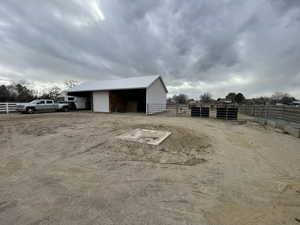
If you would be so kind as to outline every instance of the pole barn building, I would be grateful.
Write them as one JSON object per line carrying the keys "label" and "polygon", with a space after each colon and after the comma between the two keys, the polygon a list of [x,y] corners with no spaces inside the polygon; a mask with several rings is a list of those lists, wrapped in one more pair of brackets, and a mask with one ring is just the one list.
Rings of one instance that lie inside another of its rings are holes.
{"label": "pole barn building", "polygon": [[161,77],[162,76],[146,76],[142,77],[134,77],[122,79],[116,79],[91,82],[87,82],[67,90],[68,95],[83,97],[87,97],[88,106],[94,112],[143,112],[147,114],[151,114],[161,112],[166,110],[167,89]]}

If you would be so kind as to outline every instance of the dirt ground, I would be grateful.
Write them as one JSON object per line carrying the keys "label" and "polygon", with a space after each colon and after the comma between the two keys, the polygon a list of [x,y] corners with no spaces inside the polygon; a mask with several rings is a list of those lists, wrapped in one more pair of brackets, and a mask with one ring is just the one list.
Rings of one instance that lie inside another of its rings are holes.
{"label": "dirt ground", "polygon": [[[230,122],[196,118],[180,117],[169,117],[161,115],[147,117],[139,114],[100,114],[84,112],[61,113],[26,115],[15,114],[9,115],[0,115],[0,224],[7,225],[89,225],[201,225],[261,225],[300,224],[300,139],[284,134],[279,131],[250,122]],[[117,136],[135,128],[145,128],[172,131],[172,135],[159,146],[152,146],[119,140]]]}

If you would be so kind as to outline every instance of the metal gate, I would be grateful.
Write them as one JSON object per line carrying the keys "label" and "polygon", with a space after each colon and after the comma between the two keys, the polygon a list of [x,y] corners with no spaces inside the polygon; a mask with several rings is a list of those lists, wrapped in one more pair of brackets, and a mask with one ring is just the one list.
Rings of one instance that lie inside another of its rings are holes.
{"label": "metal gate", "polygon": [[224,106],[222,107],[217,107],[217,111],[216,115],[217,119],[230,120],[237,120],[238,118],[238,108],[236,107],[228,107]]}
{"label": "metal gate", "polygon": [[191,117],[201,117],[208,118],[209,116],[209,111],[210,113],[209,107],[191,107]]}

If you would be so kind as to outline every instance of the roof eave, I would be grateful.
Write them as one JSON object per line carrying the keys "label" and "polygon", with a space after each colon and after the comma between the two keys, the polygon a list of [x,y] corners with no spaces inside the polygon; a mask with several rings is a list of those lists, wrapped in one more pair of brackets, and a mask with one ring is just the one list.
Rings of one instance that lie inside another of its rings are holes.
{"label": "roof eave", "polygon": [[125,90],[140,89],[145,89],[148,87],[136,87],[132,88],[124,88],[108,89],[98,89],[82,90],[66,91],[68,93],[83,92],[89,92],[104,91],[110,91],[121,90]]}

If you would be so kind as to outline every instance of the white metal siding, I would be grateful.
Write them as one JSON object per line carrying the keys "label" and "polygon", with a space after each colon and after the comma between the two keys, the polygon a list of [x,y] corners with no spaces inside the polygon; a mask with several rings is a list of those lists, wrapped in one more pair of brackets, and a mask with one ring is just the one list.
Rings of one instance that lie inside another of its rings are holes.
{"label": "white metal siding", "polygon": [[101,91],[99,92],[93,92],[93,111],[96,112],[109,112],[109,92],[107,91]]}
{"label": "white metal siding", "polygon": [[151,114],[161,112],[166,110],[166,104],[167,94],[162,83],[160,79],[156,79],[151,86],[147,88],[146,98],[147,102],[147,114]]}

